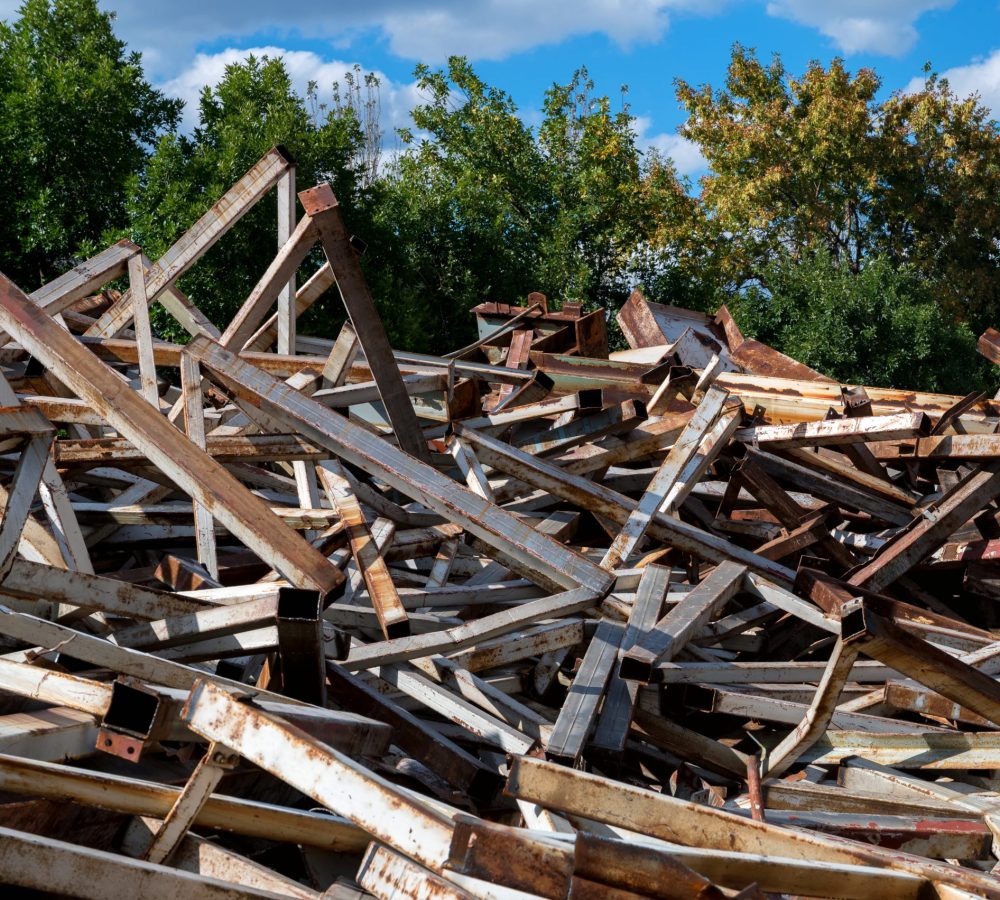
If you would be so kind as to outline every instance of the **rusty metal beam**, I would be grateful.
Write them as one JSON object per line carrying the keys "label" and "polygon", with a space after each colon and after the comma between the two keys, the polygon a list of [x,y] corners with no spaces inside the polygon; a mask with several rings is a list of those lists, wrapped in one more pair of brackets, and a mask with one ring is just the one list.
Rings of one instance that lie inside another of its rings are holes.
{"label": "rusty metal beam", "polygon": [[996,724],[1000,724],[1000,684],[993,678],[904,630],[890,618],[884,605],[871,597],[860,599],[857,608],[846,611],[842,621],[844,643],[855,645],[864,653],[942,694]]}
{"label": "rusty metal beam", "polygon": [[285,386],[202,336],[193,340],[187,348],[217,380],[240,397],[258,404],[262,410],[295,428],[308,439],[331,450],[346,461],[372,474],[463,528],[520,563],[528,576],[548,586],[567,588],[584,586],[604,595],[614,578],[578,553],[527,526],[510,513],[490,503],[430,467],[318,403]]}
{"label": "rusty metal beam", "polygon": [[741,590],[747,570],[744,566],[726,560],[715,568],[708,577],[694,588],[646,633],[640,636],[634,646],[626,651],[622,657],[620,674],[624,678],[650,682],[657,661],[670,662],[719,610]]}
{"label": "rusty metal beam", "polygon": [[1000,464],[991,464],[961,480],[956,486],[912,521],[907,529],[884,545],[871,561],[850,573],[848,580],[851,584],[877,592],[892,584],[935,550],[958,528],[993,499],[1000,495]]}
{"label": "rusty metal beam", "polygon": [[868,846],[857,841],[758,822],[731,813],[527,757],[514,758],[506,790],[510,795],[539,803],[545,807],[634,830],[672,842],[744,853],[882,868],[904,872],[945,887],[978,893],[985,897],[1000,898],[1000,887],[992,876],[929,861],[914,855]]}
{"label": "rusty metal beam", "polygon": [[98,360],[35,305],[9,280],[0,275],[0,325],[95,409],[113,427],[142,450],[155,465],[197,501],[210,510],[216,519],[297,585],[328,593],[344,581],[338,569],[273,515],[267,505],[248,490],[222,466],[180,434],[167,420],[137,395],[115,372]]}
{"label": "rusty metal beam", "polygon": [[317,226],[319,239],[336,278],[336,283],[384,404],[401,448],[419,460],[429,462],[430,457],[415,414],[401,382],[398,368],[361,268],[358,253],[344,224],[336,197],[327,183],[298,194],[307,215]]}
{"label": "rusty metal beam", "polygon": [[232,695],[209,682],[203,680],[193,690],[182,717],[191,728],[207,739],[220,742],[237,751],[242,756],[348,819],[382,842],[434,870],[440,870],[449,858],[454,825],[450,819],[427,801],[419,800],[344,755],[289,728],[281,722],[237,701]]}
{"label": "rusty metal beam", "polygon": [[[269,151],[194,224],[148,271],[146,282],[147,303],[159,300],[191,334],[204,332],[215,336],[216,331],[200,313],[179,303],[168,289],[180,277],[272,188],[293,163],[284,148],[276,147]],[[89,336],[115,337],[127,326],[131,318],[132,298],[127,292],[86,331]]]}

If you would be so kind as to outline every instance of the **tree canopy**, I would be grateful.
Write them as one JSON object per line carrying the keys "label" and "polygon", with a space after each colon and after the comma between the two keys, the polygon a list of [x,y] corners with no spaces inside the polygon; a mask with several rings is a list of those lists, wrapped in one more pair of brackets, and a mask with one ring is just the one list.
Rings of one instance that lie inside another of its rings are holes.
{"label": "tree canopy", "polygon": [[[530,124],[507,92],[484,81],[465,58],[452,57],[442,69],[416,68],[419,97],[397,154],[384,155],[378,79],[355,66],[340,82],[296,91],[282,58],[252,57],[227,67],[219,83],[203,88],[193,131],[180,129],[181,104],[154,88],[95,0],[25,0],[14,20],[0,24],[0,268],[29,291],[115,238],[131,237],[155,260],[273,145],[283,144],[296,160],[299,190],[329,180],[342,205],[348,227],[369,246],[362,263],[394,344],[439,353],[466,341],[473,329],[469,308],[486,300],[518,304],[533,290],[553,300],[613,311],[637,285],[653,299],[709,311],[726,301],[747,332],[839,379],[964,392],[983,383],[984,369],[972,357],[972,334],[1000,320],[1000,135],[997,124],[977,97],[959,98],[929,68],[920,90],[887,95],[874,70],[849,71],[841,59],[812,63],[799,76],[737,44],[723,86],[674,84],[688,118],[681,132],[701,150],[708,168],[695,185],[678,174],[671,160],[642,144],[624,87],[612,96],[600,93],[584,67],[547,89],[536,125]],[[272,197],[241,220],[182,281],[181,287],[221,326],[239,307],[276,251],[275,205]],[[334,334],[344,314],[333,291],[299,323],[302,333]],[[154,325],[163,337],[183,338],[170,319],[153,308]]]}
{"label": "tree canopy", "polygon": [[29,290],[72,266],[79,251],[95,247],[109,227],[125,225],[127,185],[144,168],[148,151],[161,131],[176,127],[181,105],[153,88],[144,77],[139,54],[126,52],[126,45],[114,35],[111,15],[98,10],[95,0],[26,0],[13,23],[0,23],[0,268]]}
{"label": "tree canopy", "polygon": [[995,320],[1000,310],[1000,257],[996,251],[1000,230],[1000,130],[976,96],[960,100],[945,82],[929,73],[921,90],[879,100],[880,80],[871,68],[849,73],[839,58],[825,68],[813,61],[802,77],[791,77],[777,55],[766,65],[751,51],[735,46],[723,90],[677,81],[677,93],[689,116],[683,132],[700,147],[711,169],[701,180],[701,226],[712,248],[725,290],[738,291],[751,282],[765,285],[771,264],[783,255],[800,261],[821,250],[857,275],[868,256],[884,258],[890,265],[910,267],[926,280],[950,314],[983,325]]}
{"label": "tree canopy", "polygon": [[769,289],[754,284],[734,298],[731,311],[745,330],[811,367],[850,383],[963,394],[990,380],[992,366],[976,353],[976,337],[967,324],[943,315],[931,286],[911,265],[897,267],[882,256],[864,256],[858,271],[846,260],[837,260],[823,249],[799,261],[784,253],[768,265],[765,276]]}
{"label": "tree canopy", "polygon": [[463,311],[484,300],[517,302],[536,289],[558,300],[614,308],[630,291],[627,274],[637,252],[662,238],[662,222],[688,214],[693,204],[669,161],[641,151],[624,96],[615,112],[610,97],[597,95],[585,69],[578,70],[565,85],[554,84],[546,94],[541,124],[535,130],[525,123],[508,93],[482,82],[465,59],[455,57],[444,70],[417,69],[419,87],[428,99],[411,111],[417,132],[404,132],[404,150],[386,176],[377,215],[395,244],[386,277],[393,300],[404,303],[413,341],[429,346],[450,346],[472,327]]}

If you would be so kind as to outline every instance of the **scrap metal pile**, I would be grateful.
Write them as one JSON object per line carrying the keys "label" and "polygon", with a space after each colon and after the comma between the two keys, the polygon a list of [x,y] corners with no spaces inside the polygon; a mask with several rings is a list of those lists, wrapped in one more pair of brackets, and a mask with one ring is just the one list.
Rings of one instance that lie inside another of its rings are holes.
{"label": "scrap metal pile", "polygon": [[[0,505],[0,881],[50,893],[87,897],[717,898],[780,895],[863,898],[1000,897],[995,836],[1000,825],[1000,405],[978,393],[964,398],[841,385],[741,333],[724,307],[714,318],[632,297],[616,317],[629,349],[609,354],[606,316],[531,294],[523,307],[478,306],[480,341],[442,358],[391,350],[335,198],[326,184],[303,192],[298,222],[293,163],[275,148],[158,261],[122,241],[29,295],[0,275]],[[270,190],[278,193],[278,254],[222,333],[182,293],[177,280]],[[296,319],[327,290],[340,291],[348,321],[334,341],[296,335]],[[192,335],[184,346],[154,339],[148,315],[155,302]],[[1000,362],[1000,333],[982,337],[981,352]]]}

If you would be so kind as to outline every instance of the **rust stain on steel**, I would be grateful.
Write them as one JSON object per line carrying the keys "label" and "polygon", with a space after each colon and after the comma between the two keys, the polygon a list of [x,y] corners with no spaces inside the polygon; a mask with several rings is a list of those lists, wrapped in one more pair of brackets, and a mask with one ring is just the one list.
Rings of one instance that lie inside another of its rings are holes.
{"label": "rust stain on steel", "polygon": [[303,584],[327,592],[344,582],[343,575],[310,545],[277,520],[266,505],[206,453],[175,431],[172,425],[133,391],[127,382],[95,358],[21,293],[9,280],[0,276],[0,316],[10,328],[12,321],[20,343],[27,344],[35,355],[71,382],[82,398],[93,404],[124,435],[143,447],[150,459],[190,492],[224,524],[254,547],[272,558],[276,567]]}

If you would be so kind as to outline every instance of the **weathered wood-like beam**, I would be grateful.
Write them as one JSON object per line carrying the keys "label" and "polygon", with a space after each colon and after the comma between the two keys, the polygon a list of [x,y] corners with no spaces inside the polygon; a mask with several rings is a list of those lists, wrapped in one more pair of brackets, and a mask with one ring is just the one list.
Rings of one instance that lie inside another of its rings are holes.
{"label": "weathered wood-like beam", "polygon": [[321,244],[336,278],[336,283],[387,411],[400,447],[419,460],[427,462],[430,457],[412,407],[401,383],[399,370],[361,268],[357,252],[343,222],[337,201],[328,183],[302,192],[299,196],[307,215],[315,222]]}
{"label": "weathered wood-like beam", "polygon": [[554,809],[641,832],[668,841],[762,855],[882,868],[908,873],[938,884],[993,898],[1000,897],[1000,890],[993,877],[896,851],[868,846],[857,841],[758,822],[716,809],[527,757],[514,758],[506,790],[512,796],[528,799]]}
{"label": "weathered wood-like beam", "polygon": [[229,693],[204,680],[193,690],[182,717],[192,729],[207,739],[219,742],[237,751],[240,755],[317,800],[327,808],[344,816],[376,838],[434,870],[440,870],[449,859],[453,828],[450,818],[426,801],[419,800],[342,754],[290,729],[280,721],[236,701]]}
{"label": "weathered wood-like beam", "polygon": [[[187,271],[273,187],[292,164],[284,148],[276,147],[269,151],[166,252],[148,271],[146,279],[147,303],[159,300],[193,334],[205,331],[200,320],[204,318],[200,313],[195,317],[167,294],[171,285]],[[131,295],[127,292],[86,331],[89,336],[115,337],[130,323],[133,308]]]}
{"label": "weathered wood-like beam", "polygon": [[742,589],[746,568],[733,562],[725,561],[718,565],[707,578],[695,587],[658,622],[644,634],[638,636],[636,644],[624,653],[621,665],[621,677],[647,681],[651,680],[656,662],[672,660],[715,614]]}
{"label": "weathered wood-like beam", "polygon": [[318,552],[275,518],[265,503],[253,495],[221,465],[172,427],[168,421],[137,395],[115,372],[101,362],[34,304],[9,280],[0,275],[0,325],[100,414],[113,427],[142,450],[155,465],[198,502],[210,510],[222,524],[297,585],[327,593],[344,581],[341,573]]}
{"label": "weathered wood-like beam", "polygon": [[981,470],[972,473],[910,523],[907,529],[882,547],[871,561],[851,572],[848,579],[851,584],[877,592],[892,584],[945,542],[950,535],[991,500],[1000,495],[1000,464],[994,463]]}
{"label": "weathered wood-like beam", "polygon": [[309,439],[420,502],[522,564],[526,574],[548,586],[568,588],[582,586],[604,595],[614,578],[581,555],[519,521],[514,515],[492,504],[423,463],[316,402],[284,386],[205,337],[196,338],[188,348],[214,378],[240,398],[251,400],[268,414],[287,423]]}
{"label": "weathered wood-like beam", "polygon": [[619,649],[624,632],[622,624],[605,620],[600,623],[590,643],[561,708],[546,749],[547,756],[570,765],[575,764],[579,760],[591,732],[607,682],[617,661]]}
{"label": "weathered wood-like beam", "polygon": [[[623,753],[636,703],[639,686],[636,682],[623,679],[617,671],[612,671],[597,726],[591,743],[595,750],[614,759],[620,759]],[[628,652],[655,626],[660,614],[672,574],[672,569],[656,565],[648,565],[643,571],[620,647],[620,655]]]}

